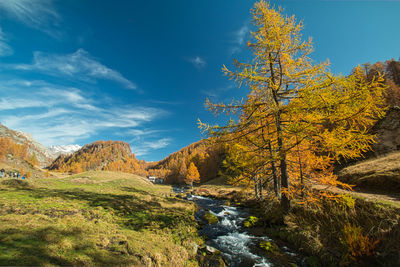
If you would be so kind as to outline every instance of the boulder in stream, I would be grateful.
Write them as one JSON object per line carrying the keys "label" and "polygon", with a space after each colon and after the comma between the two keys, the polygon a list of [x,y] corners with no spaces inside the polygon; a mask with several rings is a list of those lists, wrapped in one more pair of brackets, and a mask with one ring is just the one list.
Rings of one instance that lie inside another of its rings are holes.
{"label": "boulder in stream", "polygon": [[202,267],[224,267],[227,265],[222,257],[221,252],[217,249],[211,246],[206,245],[200,248],[199,249],[197,254],[199,265]]}
{"label": "boulder in stream", "polygon": [[203,214],[203,218],[209,223],[207,224],[213,224],[218,223],[219,220],[218,217],[209,211],[206,211],[204,215]]}

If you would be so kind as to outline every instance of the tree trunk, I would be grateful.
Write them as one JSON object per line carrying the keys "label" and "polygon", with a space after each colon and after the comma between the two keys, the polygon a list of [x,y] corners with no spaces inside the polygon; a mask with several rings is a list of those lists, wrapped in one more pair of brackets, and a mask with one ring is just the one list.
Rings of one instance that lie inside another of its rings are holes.
{"label": "tree trunk", "polygon": [[297,135],[296,136],[297,148],[298,152],[299,166],[300,175],[301,191],[301,197],[304,198],[304,184],[303,171],[301,158]]}
{"label": "tree trunk", "polygon": [[258,200],[260,198],[259,191],[259,184],[258,179],[256,176],[253,178],[254,182],[255,198]]}
{"label": "tree trunk", "polygon": [[[286,159],[286,155],[287,154],[283,155],[280,163],[281,177],[281,185],[285,190],[285,191],[289,192],[289,176],[287,172],[287,164]],[[290,200],[287,194],[282,194],[281,200],[281,204],[282,210],[284,214],[288,214],[288,213],[290,209]]]}
{"label": "tree trunk", "polygon": [[[276,118],[277,134],[277,138],[278,150],[280,157],[280,161],[281,183],[281,187],[287,192],[289,192],[289,176],[287,170],[287,165],[286,152],[284,152],[283,144],[283,140],[281,124],[280,115],[280,111],[278,111],[277,114]],[[284,214],[288,213],[290,209],[290,200],[287,194],[282,194],[281,199],[281,207]]]}
{"label": "tree trunk", "polygon": [[282,198],[281,197],[280,190],[280,184],[277,176],[277,172],[275,164],[275,161],[273,156],[272,149],[270,141],[268,141],[268,149],[270,153],[271,161],[271,166],[273,179],[274,189],[275,194],[278,199]]}
{"label": "tree trunk", "polygon": [[[277,143],[278,147],[278,154],[280,158],[281,186],[285,191],[289,192],[289,176],[287,170],[286,153],[283,146],[283,134],[281,116],[280,103],[281,99],[279,99],[278,92],[279,89],[272,88],[272,95],[277,109],[275,118],[276,122]],[[290,209],[290,200],[287,194],[283,194],[281,197],[281,207],[284,214],[288,213]],[[276,85],[276,78],[279,78],[275,74],[273,64],[273,58],[271,53],[269,53],[269,63],[270,67],[271,77],[272,84]],[[278,73],[283,77],[282,76],[282,72]]]}

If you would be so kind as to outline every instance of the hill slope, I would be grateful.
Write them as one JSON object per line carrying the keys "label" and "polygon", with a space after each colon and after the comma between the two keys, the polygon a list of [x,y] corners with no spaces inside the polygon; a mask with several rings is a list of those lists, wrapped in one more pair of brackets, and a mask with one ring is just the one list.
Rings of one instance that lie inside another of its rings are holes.
{"label": "hill slope", "polygon": [[129,144],[119,141],[98,141],[91,144],[86,145],[70,155],[60,155],[48,168],[48,169],[57,171],[79,173],[83,171],[94,170],[105,170],[120,171],[141,174],[144,172],[144,162],[137,160],[131,150]]}
{"label": "hill slope", "polygon": [[199,244],[194,216],[195,208],[194,204],[170,197],[171,187],[154,185],[147,182],[145,178],[125,173],[107,172],[87,172],[60,179],[35,179],[24,181],[10,179],[0,181],[0,230],[0,266],[171,266],[191,266],[189,260],[194,260],[193,243]]}
{"label": "hill slope", "polygon": [[340,180],[353,185],[360,189],[367,190],[376,190],[384,192],[399,192],[400,188],[400,152],[397,151],[381,157],[358,162],[341,170],[338,174]]}

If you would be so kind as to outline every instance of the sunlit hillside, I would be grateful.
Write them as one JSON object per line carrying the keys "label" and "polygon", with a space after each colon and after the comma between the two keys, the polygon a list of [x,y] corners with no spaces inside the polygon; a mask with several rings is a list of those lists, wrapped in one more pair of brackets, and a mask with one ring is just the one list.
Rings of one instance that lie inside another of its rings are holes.
{"label": "sunlit hillside", "polygon": [[27,266],[60,265],[100,265],[105,266],[118,265],[143,266],[151,264],[163,266],[183,266],[190,263],[193,258],[191,242],[197,242],[195,223],[193,216],[195,206],[170,197],[171,187],[150,184],[144,177],[114,172],[86,172],[78,175],[61,178],[51,178],[29,179],[24,181],[7,179],[0,181],[0,265],[23,265]]}

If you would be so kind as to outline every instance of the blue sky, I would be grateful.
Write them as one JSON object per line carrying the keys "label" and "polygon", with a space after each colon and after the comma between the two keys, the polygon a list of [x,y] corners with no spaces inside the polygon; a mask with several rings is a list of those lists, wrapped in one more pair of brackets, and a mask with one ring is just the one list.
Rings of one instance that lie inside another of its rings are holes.
{"label": "blue sky", "polygon": [[[201,138],[196,119],[212,123],[218,121],[203,107],[206,96],[215,101],[226,101],[244,94],[220,72],[223,65],[231,66],[233,58],[243,61],[249,60],[250,56],[245,46],[251,28],[249,11],[255,1],[209,0],[196,1],[186,0],[157,1],[45,0],[0,0],[0,122],[10,128],[30,133],[37,140],[47,146],[53,145],[84,144],[99,140],[122,140],[128,142],[137,157],[149,161],[158,160]],[[332,72],[346,74],[357,64],[400,58],[399,16],[400,1],[271,1],[285,8],[285,13],[303,20],[305,25],[304,37],[313,37],[315,48],[313,59],[318,62],[330,59]]]}

